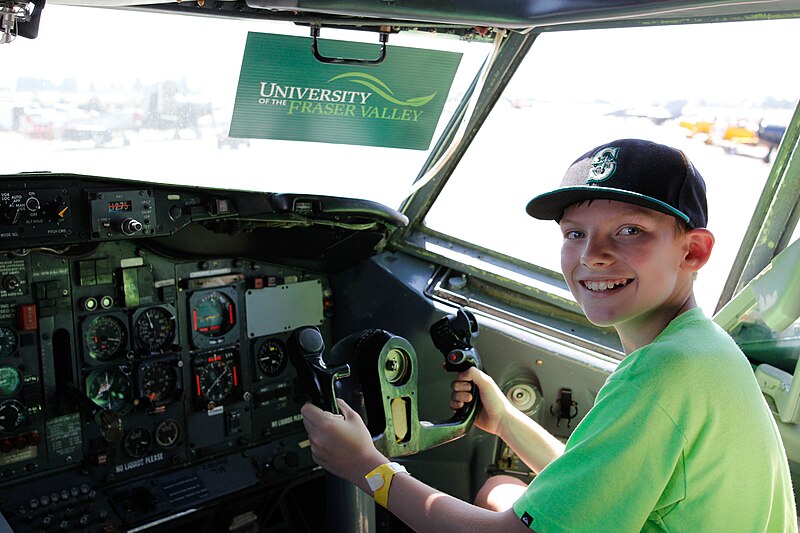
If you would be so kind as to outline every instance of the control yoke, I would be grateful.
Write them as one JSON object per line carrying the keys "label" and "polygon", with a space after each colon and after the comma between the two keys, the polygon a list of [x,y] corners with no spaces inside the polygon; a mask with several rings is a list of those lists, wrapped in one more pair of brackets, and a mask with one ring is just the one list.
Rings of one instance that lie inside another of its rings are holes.
{"label": "control yoke", "polygon": [[[326,356],[330,367],[322,359],[322,337],[315,327],[304,327],[294,331],[289,342],[290,359],[297,370],[300,385],[317,406],[336,413],[336,394],[344,399],[353,409],[362,414],[377,449],[389,457],[398,457],[416,453],[461,437],[472,427],[478,406],[477,398],[454,413],[452,419],[436,422],[420,421],[418,405],[418,369],[416,352],[407,340],[381,329],[372,329],[354,333],[337,342]],[[454,316],[445,317],[431,326],[430,331],[435,347],[444,354],[446,371],[457,372],[472,366],[481,367],[480,359],[472,343],[478,332],[477,321],[469,311],[459,309]],[[299,341],[313,337],[320,339],[310,344]],[[318,349],[302,351],[302,345]]]}
{"label": "control yoke", "polygon": [[311,396],[312,403],[324,410],[339,414],[339,410],[334,389],[336,381],[350,375],[350,367],[346,364],[330,368],[325,363],[322,356],[325,347],[323,338],[317,327],[307,326],[295,329],[288,341],[287,349],[290,355],[290,359],[297,372],[301,389]]}
{"label": "control yoke", "polygon": [[[445,357],[444,369],[449,372],[462,372],[473,366],[481,368],[481,364],[477,351],[472,345],[473,340],[478,336],[479,330],[477,321],[472,313],[460,307],[455,315],[446,317],[433,324],[430,329],[430,334],[435,346]],[[471,390],[474,400],[455,412],[457,417],[461,415],[465,416],[473,408],[471,404],[476,403],[478,392],[474,383]]]}

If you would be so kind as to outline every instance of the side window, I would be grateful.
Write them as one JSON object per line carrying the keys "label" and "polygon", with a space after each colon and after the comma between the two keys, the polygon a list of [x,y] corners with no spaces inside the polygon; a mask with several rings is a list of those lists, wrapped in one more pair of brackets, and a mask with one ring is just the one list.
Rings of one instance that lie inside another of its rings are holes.
{"label": "side window", "polygon": [[[783,131],[788,124],[800,94],[796,73],[776,54],[755,46],[738,46],[734,43],[770,41],[772,50],[791,49],[800,21],[792,20],[554,32],[539,34],[529,53],[425,219],[428,228],[557,272],[562,238],[554,222],[533,220],[523,211],[529,198],[558,186],[566,167],[581,154],[602,142],[631,137],[649,139],[683,149],[707,181],[709,205],[709,229],[717,236],[713,258],[700,274],[697,286],[698,301],[707,313],[712,314],[766,180]],[[452,217],[453,212],[468,213],[472,216]]]}
{"label": "side window", "polygon": [[798,223],[795,227],[791,238],[790,239],[790,243],[794,243],[796,241],[800,238],[800,223]]}

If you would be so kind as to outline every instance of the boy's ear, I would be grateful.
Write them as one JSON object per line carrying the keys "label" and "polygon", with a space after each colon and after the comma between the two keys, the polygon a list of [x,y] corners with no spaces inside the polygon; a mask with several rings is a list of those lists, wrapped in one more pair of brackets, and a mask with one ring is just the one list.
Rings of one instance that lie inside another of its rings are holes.
{"label": "boy's ear", "polygon": [[683,264],[686,269],[692,272],[696,272],[706,264],[710,257],[715,241],[713,234],[708,230],[704,228],[690,229],[684,234],[685,250],[685,254]]}

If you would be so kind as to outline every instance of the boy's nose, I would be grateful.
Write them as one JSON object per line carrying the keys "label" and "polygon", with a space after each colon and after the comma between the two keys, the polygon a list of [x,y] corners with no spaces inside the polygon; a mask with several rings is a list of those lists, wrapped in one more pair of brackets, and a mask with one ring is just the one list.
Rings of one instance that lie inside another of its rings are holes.
{"label": "boy's nose", "polygon": [[598,237],[586,237],[585,244],[581,258],[582,264],[588,267],[597,268],[607,266],[613,262],[613,255],[607,241]]}

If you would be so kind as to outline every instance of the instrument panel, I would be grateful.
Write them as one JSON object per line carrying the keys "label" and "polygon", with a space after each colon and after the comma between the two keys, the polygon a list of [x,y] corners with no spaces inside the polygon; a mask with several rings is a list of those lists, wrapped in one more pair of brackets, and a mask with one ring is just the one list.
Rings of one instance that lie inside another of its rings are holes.
{"label": "instrument panel", "polygon": [[[293,366],[288,364],[287,339],[297,327],[314,325],[329,339],[333,295],[326,276],[315,271],[237,255],[206,256],[164,252],[163,248],[148,246],[151,239],[175,233],[196,204],[218,206],[214,201],[172,203],[162,208],[158,199],[171,195],[148,189],[112,190],[85,188],[78,190],[11,190],[0,194],[0,240],[7,251],[0,255],[0,513],[14,531],[135,531],[164,526],[173,517],[193,512],[238,491],[285,486],[306,475],[321,475],[311,458],[299,410],[306,398],[300,395]],[[199,218],[212,218],[220,212],[207,208]]]}

